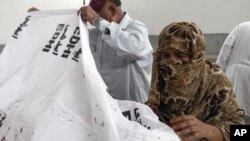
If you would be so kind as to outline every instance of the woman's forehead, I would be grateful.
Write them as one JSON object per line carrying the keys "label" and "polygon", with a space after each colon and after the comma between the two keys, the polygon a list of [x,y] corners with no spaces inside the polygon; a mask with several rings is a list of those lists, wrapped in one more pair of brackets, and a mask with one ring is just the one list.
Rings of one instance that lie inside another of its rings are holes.
{"label": "woman's forehead", "polygon": [[185,45],[187,44],[179,43],[169,43],[165,44],[162,44],[158,47],[157,51],[160,52],[166,52],[166,50],[174,50],[179,51],[185,53],[189,53],[190,52],[187,46]]}
{"label": "woman's forehead", "polygon": [[161,51],[163,52],[182,52],[180,50],[173,48],[167,48],[164,50]]}

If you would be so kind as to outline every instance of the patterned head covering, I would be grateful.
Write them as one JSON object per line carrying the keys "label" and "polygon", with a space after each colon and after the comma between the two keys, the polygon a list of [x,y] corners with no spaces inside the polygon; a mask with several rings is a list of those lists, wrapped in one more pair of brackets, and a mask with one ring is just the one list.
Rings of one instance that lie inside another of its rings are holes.
{"label": "patterned head covering", "polygon": [[[236,102],[231,85],[224,73],[220,70],[218,66],[207,60],[204,55],[205,45],[204,36],[196,24],[188,22],[174,22],[164,28],[159,36],[158,48],[154,54],[154,60],[153,65],[151,85],[148,100],[146,104],[151,107],[154,112],[158,115],[160,120],[168,125],[171,119],[177,116],[184,115],[191,115],[195,116],[202,121],[218,127],[222,132],[225,140],[228,140],[229,136],[229,124],[240,124],[244,123],[242,118],[243,112],[239,108]],[[167,59],[161,59],[161,53],[165,53],[168,48],[173,48],[178,50],[183,53],[190,55],[191,59],[190,63],[185,63],[178,61]]]}
{"label": "patterned head covering", "polygon": [[[152,75],[151,86],[148,101],[155,101],[149,104],[153,108],[155,103],[157,107],[160,103],[160,98],[161,100],[164,95],[168,96],[168,99],[165,99],[167,104],[169,100],[173,100],[170,97],[178,98],[178,101],[182,101],[184,105],[192,95],[193,96],[199,87],[204,71],[205,60],[204,55],[205,43],[204,36],[198,26],[193,23],[183,22],[174,22],[165,27],[162,31],[159,36],[158,47],[154,55],[154,59]],[[187,64],[182,64],[182,62],[171,62],[167,60],[161,60],[160,55],[161,52],[165,52],[169,48],[173,48],[178,50],[186,54],[191,54],[191,62]],[[188,93],[188,95],[185,94]]]}
{"label": "patterned head covering", "polygon": [[195,23],[187,22],[173,22],[164,28],[161,32],[159,36],[158,47],[157,52],[160,52],[169,48],[174,48],[184,53],[192,55],[192,59],[197,59],[204,56],[205,45],[205,41],[203,33],[201,31]]}
{"label": "patterned head covering", "polygon": [[[181,87],[189,85],[190,83],[199,82],[200,76],[202,72],[201,70],[204,65],[204,56],[205,42],[203,34],[196,24],[187,22],[174,22],[164,28],[160,34],[158,44],[159,46],[155,54],[156,60],[155,62],[160,73],[160,77],[170,86],[171,85],[175,87]],[[192,61],[188,64],[182,64],[182,62],[178,62],[180,60],[175,60],[176,62],[172,62],[169,60],[161,60],[160,56],[161,52],[165,52],[168,48],[173,48],[178,50],[183,53],[190,55]]]}
{"label": "patterned head covering", "polygon": [[89,4],[97,13],[100,12],[100,11],[103,7],[107,0],[91,0],[90,4]]}

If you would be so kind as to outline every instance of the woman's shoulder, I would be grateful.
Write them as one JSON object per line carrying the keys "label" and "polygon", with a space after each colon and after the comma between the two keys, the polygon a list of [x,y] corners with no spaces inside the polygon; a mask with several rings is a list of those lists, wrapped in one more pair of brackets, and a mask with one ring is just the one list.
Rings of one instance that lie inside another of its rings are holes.
{"label": "woman's shoulder", "polygon": [[214,63],[209,60],[205,60],[206,67],[208,80],[210,80],[210,87],[214,87],[212,88],[218,87],[216,88],[221,87],[228,87],[230,90],[232,87],[232,86],[228,78],[221,68],[215,63]]}

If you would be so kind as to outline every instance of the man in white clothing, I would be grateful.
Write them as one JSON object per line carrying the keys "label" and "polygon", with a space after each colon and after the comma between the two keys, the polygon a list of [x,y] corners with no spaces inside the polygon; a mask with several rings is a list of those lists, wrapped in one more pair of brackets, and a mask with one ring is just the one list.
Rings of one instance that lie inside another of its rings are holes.
{"label": "man in white clothing", "polygon": [[131,100],[143,103],[147,100],[151,77],[152,55],[152,50],[153,50],[148,37],[148,33],[147,29],[144,24],[140,22],[129,17],[128,13],[122,11],[121,6],[121,0],[91,0],[89,6],[84,6],[80,8],[79,12],[81,15],[83,21],[87,21],[95,27],[89,31],[91,49],[96,63],[97,68],[99,72],[109,89],[110,94],[115,98],[121,100]]}
{"label": "man in white clothing", "polygon": [[250,87],[249,89],[250,81],[250,28],[250,22],[245,22],[236,26],[230,33],[226,39],[222,47],[216,62],[225,72],[228,77],[233,85],[233,88],[236,95],[237,101],[241,108],[245,110],[246,117],[246,121],[250,124]]}

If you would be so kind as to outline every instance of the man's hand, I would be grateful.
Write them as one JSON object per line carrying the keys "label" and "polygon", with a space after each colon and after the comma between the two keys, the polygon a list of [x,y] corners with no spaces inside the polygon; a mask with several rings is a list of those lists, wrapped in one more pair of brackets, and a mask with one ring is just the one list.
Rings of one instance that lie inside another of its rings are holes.
{"label": "man's hand", "polygon": [[97,13],[93,10],[91,6],[84,6],[82,7],[78,10],[78,14],[82,14],[81,15],[82,20],[86,22],[87,21],[91,23],[93,26],[93,21],[99,17],[98,13]]}
{"label": "man's hand", "polygon": [[28,9],[28,12],[38,11],[40,10],[35,7],[32,7]]}

